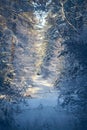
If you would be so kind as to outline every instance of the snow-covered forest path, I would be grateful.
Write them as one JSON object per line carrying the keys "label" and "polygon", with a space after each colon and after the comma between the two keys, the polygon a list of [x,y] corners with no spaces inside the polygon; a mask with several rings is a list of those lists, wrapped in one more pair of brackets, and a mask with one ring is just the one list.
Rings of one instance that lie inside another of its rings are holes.
{"label": "snow-covered forest path", "polygon": [[87,73],[87,14],[87,9],[86,0],[75,0],[77,1],[69,0],[12,0],[0,0],[0,116],[0,130],[69,130],[87,130],[87,115],[86,117],[87,109]]}
{"label": "snow-covered forest path", "polygon": [[[60,77],[61,72],[63,68],[64,58],[58,58],[58,53],[60,56],[61,51],[64,50],[64,46],[60,45],[62,44],[62,39],[60,38],[56,40],[48,40],[47,36],[47,30],[52,26],[49,22],[49,18],[50,12],[46,12],[41,10],[36,10],[32,15],[35,21],[33,24],[33,29],[29,29],[29,33],[27,36],[28,41],[24,41],[28,43],[26,44],[24,53],[20,53],[21,46],[17,45],[15,54],[17,58],[15,59],[14,60],[14,65],[16,69],[17,67],[16,74],[14,81],[16,85],[20,88],[24,87],[26,88],[22,89],[23,95],[25,98],[25,105],[23,102],[19,104],[19,106],[22,112],[15,117],[15,119],[21,126],[19,127],[26,127],[28,121],[29,125],[30,124],[28,129],[30,130],[43,129],[52,129],[52,130],[57,127],[57,122],[61,122],[58,116],[53,116],[59,114],[61,120],[65,120],[66,114],[68,113],[64,112],[63,111],[64,116],[60,116],[62,113],[59,108],[58,105],[58,90],[54,85],[55,80],[56,82],[56,78]],[[66,120],[71,122],[72,125],[72,120],[70,115]],[[26,28],[25,32],[28,32],[28,29]],[[30,17],[30,14],[25,14],[29,16],[26,17]],[[18,28],[19,34],[21,29]],[[35,124],[37,119],[37,127]],[[61,130],[63,129],[62,124],[61,125]],[[22,44],[24,45],[23,41],[22,41],[21,45]],[[22,82],[20,84],[19,80],[20,81]],[[20,72],[20,68],[22,69]],[[55,122],[56,123],[51,123],[54,122]],[[23,34],[23,29],[22,32]],[[18,79],[21,78],[20,80]],[[53,120],[54,117],[54,121]]]}
{"label": "snow-covered forest path", "polygon": [[[35,11],[30,13],[26,13],[22,15],[25,17],[25,15],[28,19],[28,17],[33,20],[33,28],[25,28],[25,26],[22,26],[20,22],[18,20],[17,27],[18,25],[17,30],[18,35],[17,40],[18,38],[18,43],[16,44],[15,53],[14,63],[15,75],[13,82],[22,92],[25,97],[36,97],[34,96],[40,97],[40,95],[47,95],[51,95],[53,98],[53,95],[58,96],[54,93],[57,93],[57,90],[54,89],[54,83],[56,79],[56,76],[60,75],[63,65],[64,60],[63,58],[59,58],[58,60],[57,54],[61,52],[64,48],[63,45],[61,48],[62,40],[60,39],[58,39],[52,43],[51,43],[52,41],[49,42],[47,38],[46,37],[47,30],[52,26],[48,21],[50,12],[46,12],[41,10],[37,10]],[[24,36],[21,36],[21,30],[23,34],[22,35]],[[52,55],[50,54],[51,52],[52,50]],[[53,49],[51,48],[53,45]],[[47,59],[50,58],[50,60]]]}

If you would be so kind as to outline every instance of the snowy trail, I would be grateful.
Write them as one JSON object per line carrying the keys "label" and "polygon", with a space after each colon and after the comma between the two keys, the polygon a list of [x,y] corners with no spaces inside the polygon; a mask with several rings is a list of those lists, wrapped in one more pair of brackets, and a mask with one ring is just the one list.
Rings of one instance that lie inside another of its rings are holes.
{"label": "snowy trail", "polygon": [[[73,130],[73,123],[72,121],[74,117],[69,113],[68,113],[59,107],[57,102],[58,94],[57,90],[54,89],[52,84],[48,82],[49,81],[43,79],[41,76],[37,76],[36,78],[35,76],[33,87],[29,88],[26,93],[31,93],[32,98],[25,98],[26,104],[22,103],[19,105],[21,109],[21,112],[15,116],[15,122],[16,120],[18,127],[19,125],[19,129],[38,130],[66,130],[70,128],[71,126],[71,130]],[[69,125],[68,123],[69,121]],[[66,125],[66,129],[65,127]]]}
{"label": "snowy trail", "polygon": [[29,87],[26,91],[25,96],[29,97],[27,96],[31,95],[31,98],[28,99],[27,97],[27,103],[29,103],[29,105],[32,109],[33,106],[34,108],[39,106],[41,104],[44,106],[52,106],[53,104],[53,106],[57,105],[58,92],[54,89],[52,84],[46,80],[45,81],[42,77],[41,79],[41,76],[37,76],[37,78],[36,76],[33,83],[33,87],[32,85],[30,89]]}
{"label": "snowy trail", "polygon": [[[59,50],[56,49],[56,47],[54,51],[53,49],[53,57],[51,58],[49,66],[45,66],[50,70],[48,71],[52,72],[49,76],[45,78],[43,77],[43,73],[46,73],[46,70],[40,74],[39,74],[41,70],[41,67],[44,66],[44,59],[46,56],[46,49],[48,45],[49,44],[50,44],[46,38],[46,33],[48,28],[51,26],[49,22],[48,21],[49,13],[51,12],[46,12],[41,10],[37,10],[30,14],[22,14],[25,16],[32,18],[31,15],[33,16],[34,14],[34,19],[35,23],[33,25],[33,29],[29,30],[26,28],[20,26],[19,27],[20,23],[18,23],[18,30],[17,30],[19,35],[18,39],[19,43],[16,47],[16,53],[15,51],[16,57],[15,61],[14,59],[15,68],[17,68],[16,71],[16,75],[14,81],[14,82],[18,88],[26,87],[23,93],[23,97],[24,96],[27,103],[27,106],[32,109],[36,108],[40,105],[47,107],[53,107],[57,106],[58,92],[59,91],[54,88],[54,83],[56,75],[58,78],[58,74],[56,72],[58,68],[59,70],[59,75],[60,75],[62,68],[62,61],[65,59],[57,59],[57,53],[58,53],[62,50],[61,45],[61,39],[60,39],[54,43],[54,42],[52,43],[57,45]],[[20,35],[20,31],[24,32],[25,38],[22,39]],[[20,108],[24,110],[24,103]],[[25,30],[22,29],[24,28]]]}
{"label": "snowy trail", "polygon": [[[0,77],[0,130],[63,130],[87,130],[87,115],[86,117],[87,109],[87,96],[86,92],[87,86],[87,48],[86,44],[87,38],[86,39],[87,31],[87,20],[86,13],[87,15],[86,5],[86,1],[78,0],[73,2],[68,0],[60,0],[62,1],[52,0],[0,0],[0,13],[1,11],[0,20]],[[72,25],[76,27],[74,29]]]}
{"label": "snowy trail", "polygon": [[[14,118],[18,125],[20,130],[27,130],[25,129],[31,130],[68,130],[72,125],[72,130],[73,130],[73,121],[72,123],[73,118],[74,117],[62,109],[60,105],[58,103],[58,97],[60,93],[58,89],[54,86],[54,82],[56,81],[56,78],[60,78],[60,76],[64,66],[65,58],[63,57],[59,57],[58,59],[58,54],[60,55],[64,47],[62,44],[62,38],[58,38],[57,40],[52,41],[48,39],[46,39],[46,33],[48,29],[52,26],[49,22],[49,18],[50,12],[51,11],[47,12],[40,10],[35,10],[37,11],[33,12],[32,17],[34,14],[34,20],[33,29],[28,30],[26,27],[24,34],[26,38],[25,40],[25,37],[22,41],[20,34],[20,31],[24,31],[21,26],[18,25],[18,29],[20,45],[21,46],[17,45],[16,51],[17,57],[14,62],[15,66],[16,69],[17,67],[17,70],[14,82],[17,84],[18,88],[21,87],[19,88],[25,87],[25,89],[23,92],[23,98],[25,99],[25,103],[21,102],[17,105],[20,109],[20,113],[15,113],[15,114]],[[26,14],[24,15],[31,18],[30,14]],[[48,62],[49,55],[51,56],[49,61]],[[63,126],[61,122],[61,121],[63,121]],[[46,70],[47,72],[48,70],[48,76],[47,74]],[[25,34],[26,31],[26,36]],[[52,51],[52,56],[51,54]],[[65,128],[66,125],[66,129]]]}

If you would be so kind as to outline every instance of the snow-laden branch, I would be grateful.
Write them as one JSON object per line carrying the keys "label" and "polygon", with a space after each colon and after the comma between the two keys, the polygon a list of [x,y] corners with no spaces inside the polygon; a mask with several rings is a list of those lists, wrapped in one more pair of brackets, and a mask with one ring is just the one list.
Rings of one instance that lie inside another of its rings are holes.
{"label": "snow-laden branch", "polygon": [[[77,29],[75,27],[72,23],[71,24],[65,15],[64,7],[64,3],[66,2],[62,2],[61,0],[60,4],[61,2],[61,8],[62,6],[61,12],[62,10],[62,16],[63,20],[65,20],[74,30],[78,33]],[[66,1],[67,1],[68,0],[66,0]]]}

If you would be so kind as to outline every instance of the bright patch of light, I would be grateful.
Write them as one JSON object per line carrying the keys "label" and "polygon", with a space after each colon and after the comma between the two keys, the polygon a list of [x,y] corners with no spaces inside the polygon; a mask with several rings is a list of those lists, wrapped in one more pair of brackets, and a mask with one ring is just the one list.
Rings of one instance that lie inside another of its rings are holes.
{"label": "bright patch of light", "polygon": [[45,26],[46,22],[46,17],[47,15],[45,11],[39,10],[37,11],[35,11],[34,14],[36,18],[36,27],[41,28],[43,28]]}
{"label": "bright patch of light", "polygon": [[6,98],[6,95],[0,95],[0,99]]}
{"label": "bright patch of light", "polygon": [[47,81],[49,80],[44,80],[40,77],[42,76],[33,76],[32,78],[35,84],[37,84],[41,86],[41,85],[44,86],[48,87],[52,87],[52,84]]}

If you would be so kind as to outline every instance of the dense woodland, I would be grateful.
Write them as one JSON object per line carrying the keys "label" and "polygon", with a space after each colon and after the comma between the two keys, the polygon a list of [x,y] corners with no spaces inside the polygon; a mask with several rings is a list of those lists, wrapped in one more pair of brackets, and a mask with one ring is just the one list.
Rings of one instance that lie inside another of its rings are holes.
{"label": "dense woodland", "polygon": [[[12,122],[15,122],[13,118],[10,114],[12,110],[12,104],[24,101],[27,96],[32,98],[32,94],[27,95],[26,93],[28,87],[35,86],[34,82],[33,77],[37,75],[43,77],[43,79],[47,79],[51,84],[52,81],[53,87],[57,90],[59,90],[58,103],[62,108],[67,109],[78,117],[79,122],[75,129],[82,130],[87,130],[87,123],[86,125],[87,118],[87,60],[87,0],[0,0],[0,116],[0,130],[5,130],[9,129],[10,125],[15,124]],[[45,25],[42,25],[43,19],[46,19]],[[37,15],[41,16],[38,23]],[[4,124],[9,127],[7,129],[4,127]],[[37,25],[40,21],[41,27]],[[37,14],[36,16],[35,11]]]}

